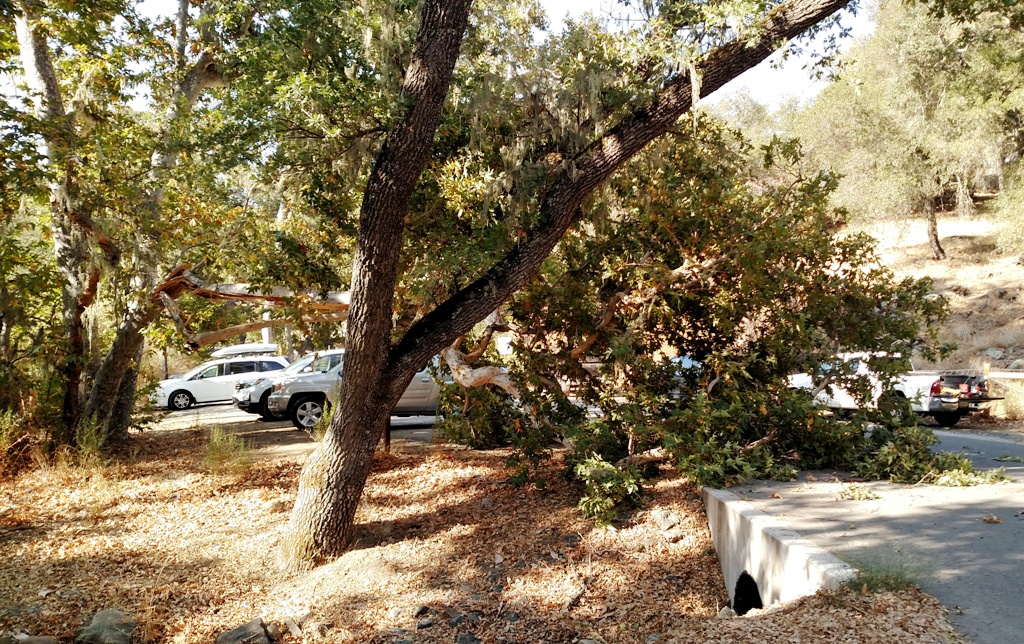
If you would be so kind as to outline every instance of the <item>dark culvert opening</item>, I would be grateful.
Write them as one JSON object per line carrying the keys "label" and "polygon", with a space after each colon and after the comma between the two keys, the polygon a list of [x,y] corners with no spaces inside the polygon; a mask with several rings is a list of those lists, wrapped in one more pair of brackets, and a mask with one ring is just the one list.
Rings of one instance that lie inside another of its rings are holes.
{"label": "dark culvert opening", "polygon": [[753,577],[743,570],[738,579],[735,588],[733,603],[733,609],[736,614],[742,616],[754,609],[762,609],[763,605],[758,586]]}

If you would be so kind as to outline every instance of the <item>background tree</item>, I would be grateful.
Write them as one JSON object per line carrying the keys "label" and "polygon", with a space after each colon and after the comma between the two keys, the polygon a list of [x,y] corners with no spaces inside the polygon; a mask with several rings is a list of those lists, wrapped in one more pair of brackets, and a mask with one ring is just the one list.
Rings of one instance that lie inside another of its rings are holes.
{"label": "background tree", "polygon": [[1019,33],[994,27],[989,17],[967,25],[929,15],[924,7],[883,1],[878,8],[875,33],[848,53],[842,75],[792,121],[791,131],[802,138],[816,167],[832,167],[843,175],[835,200],[863,220],[923,216],[928,222],[929,239],[935,259],[946,256],[938,237],[936,213],[952,200],[959,215],[974,214],[973,194],[979,186],[985,190],[987,178],[1000,175],[1013,142],[1007,135],[1007,116],[1017,112],[1021,85],[1016,71],[1019,48]]}

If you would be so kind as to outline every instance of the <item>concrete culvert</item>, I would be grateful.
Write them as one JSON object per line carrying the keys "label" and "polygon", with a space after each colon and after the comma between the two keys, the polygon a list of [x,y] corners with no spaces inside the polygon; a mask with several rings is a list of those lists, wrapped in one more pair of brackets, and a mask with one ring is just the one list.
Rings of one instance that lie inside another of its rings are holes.
{"label": "concrete culvert", "polygon": [[753,609],[762,609],[763,605],[758,586],[755,580],[744,570],[738,578],[735,588],[733,603],[733,609],[737,615],[741,616]]}

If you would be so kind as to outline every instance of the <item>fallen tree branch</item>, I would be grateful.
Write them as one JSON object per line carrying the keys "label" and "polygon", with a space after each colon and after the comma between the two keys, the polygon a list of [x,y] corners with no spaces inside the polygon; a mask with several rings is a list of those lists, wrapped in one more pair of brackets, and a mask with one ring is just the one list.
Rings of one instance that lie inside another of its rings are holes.
{"label": "fallen tree branch", "polygon": [[650,463],[661,462],[669,459],[670,455],[664,447],[656,447],[634,455],[623,458],[615,463],[615,467],[624,467],[628,465],[637,466],[643,466]]}

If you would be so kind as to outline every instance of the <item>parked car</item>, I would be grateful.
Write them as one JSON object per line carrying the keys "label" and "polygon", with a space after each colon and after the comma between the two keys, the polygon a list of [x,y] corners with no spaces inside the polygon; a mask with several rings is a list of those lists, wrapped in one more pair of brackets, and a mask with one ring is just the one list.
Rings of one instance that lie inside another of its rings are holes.
{"label": "parked car", "polygon": [[[923,416],[930,416],[942,427],[952,427],[963,417],[980,408],[982,403],[994,399],[987,396],[987,382],[982,374],[963,372],[915,371],[909,361],[904,362],[912,369],[899,377],[888,394],[907,401],[912,411]],[[868,403],[871,408],[877,406],[883,394],[881,384],[871,371],[869,364],[872,360],[885,359],[904,360],[898,356],[889,356],[878,354],[848,353],[839,355],[835,363],[823,365],[815,377],[805,373],[789,376],[790,387],[815,390],[826,374],[842,372],[852,375],[866,376],[870,378],[874,389],[872,398]],[[837,384],[829,384],[816,395],[815,400],[822,405],[834,411],[849,411],[858,409],[860,405],[854,396]]]}
{"label": "parked car", "polygon": [[[325,408],[336,401],[339,391],[344,356],[336,356],[338,362],[332,366],[322,356],[312,367],[312,372],[276,379],[266,403],[267,409],[274,414],[288,417],[297,429],[310,430],[322,418]],[[411,416],[436,413],[440,387],[426,366],[416,373],[402,397],[393,410],[393,416]]]}
{"label": "parked car", "polygon": [[288,366],[288,361],[280,356],[260,355],[217,359],[209,361],[180,376],[161,381],[153,395],[153,403],[159,407],[166,407],[171,410],[184,410],[198,403],[226,402],[230,401],[235,390],[235,384],[239,379],[254,373],[279,372]]}
{"label": "parked car", "polygon": [[340,362],[340,357],[333,362],[330,356],[341,356],[345,350],[326,350],[308,354],[281,371],[263,374],[241,380],[236,383],[232,401],[235,407],[243,411],[260,415],[266,420],[275,420],[282,417],[268,410],[267,401],[272,392],[272,385],[279,379],[314,371],[314,360],[318,361],[316,367],[329,369]]}

